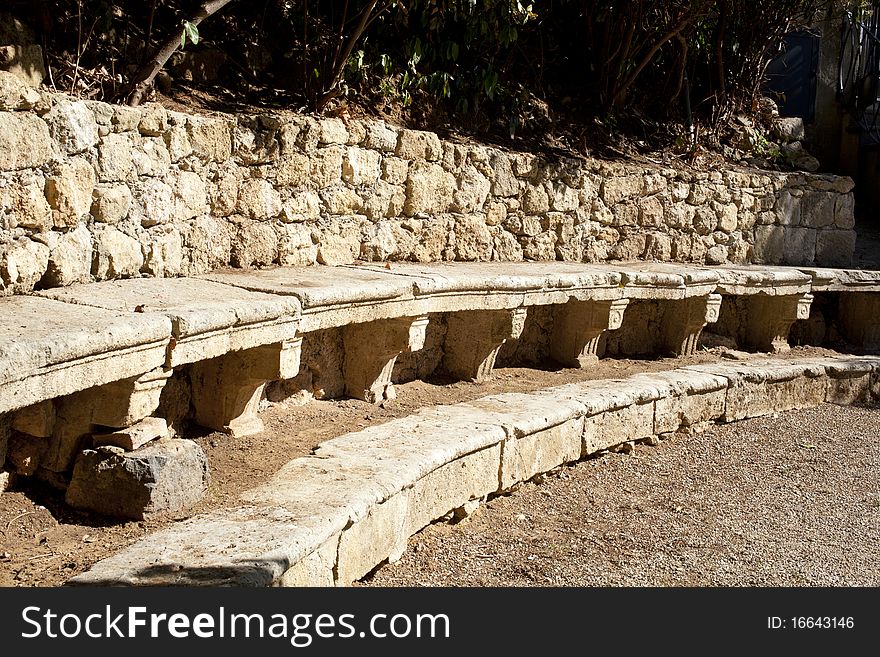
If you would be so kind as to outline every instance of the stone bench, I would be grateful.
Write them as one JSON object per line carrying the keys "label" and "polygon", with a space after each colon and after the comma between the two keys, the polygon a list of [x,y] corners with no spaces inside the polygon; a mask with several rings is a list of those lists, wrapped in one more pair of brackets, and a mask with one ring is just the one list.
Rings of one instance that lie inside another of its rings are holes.
{"label": "stone bench", "polygon": [[[762,351],[785,350],[791,324],[808,311],[812,292],[838,295],[844,324],[868,346],[875,315],[865,319],[880,286],[874,273],[768,267],[702,267],[665,263],[578,264],[561,262],[459,263],[400,263],[221,271],[195,278],[123,280],[53,289],[33,295],[1,298],[4,322],[0,329],[0,442],[6,443],[9,429],[31,439],[15,467],[20,474],[39,474],[62,490],[81,448],[105,443],[129,451],[168,434],[169,413],[157,410],[175,372],[183,376],[179,405],[203,426],[241,436],[263,430],[257,410],[268,381],[295,380],[317,357],[334,360],[342,381],[337,393],[377,403],[394,398],[393,371],[400,354],[419,355],[431,337],[443,371],[458,380],[485,381],[505,343],[524,340],[529,321],[542,322],[545,353],[567,367],[587,367],[604,353],[692,355],[704,326],[711,322],[745,346]],[[314,340],[303,363],[304,340],[336,330],[336,342]],[[431,326],[442,326],[442,333],[431,333]]]}
{"label": "stone bench", "polygon": [[468,403],[424,409],[411,416],[324,441],[313,455],[290,460],[266,483],[243,493],[240,505],[196,517],[154,533],[70,580],[73,585],[159,585],[320,586],[349,585],[382,563],[400,558],[409,537],[432,521],[454,511],[460,515],[470,512],[483,500],[560,465],[635,441],[668,437],[672,432],[825,403],[870,402],[880,394],[880,357],[787,360],[694,366],[655,374],[639,374],[627,379],[570,384],[528,394],[512,393],[495,395]]}
{"label": "stone bench", "polygon": [[[826,320],[835,320],[838,328],[848,342],[859,348],[873,350],[880,348],[880,271],[818,268],[805,268],[801,271],[811,276],[811,289],[816,299],[817,312],[816,319],[821,323],[820,330],[826,325]],[[830,317],[821,316],[822,308],[831,305]]]}

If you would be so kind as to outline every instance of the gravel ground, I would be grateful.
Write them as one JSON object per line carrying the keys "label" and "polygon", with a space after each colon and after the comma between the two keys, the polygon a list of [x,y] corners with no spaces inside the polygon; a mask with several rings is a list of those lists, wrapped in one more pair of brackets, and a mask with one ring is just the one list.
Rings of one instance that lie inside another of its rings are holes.
{"label": "gravel ground", "polygon": [[860,587],[880,585],[880,487],[876,473],[880,464],[880,408],[825,406],[712,427],[703,433],[681,434],[656,446],[638,445],[631,454],[613,453],[561,468],[508,494],[492,499],[475,514],[457,524],[437,522],[410,539],[409,547],[400,561],[377,568],[361,586],[535,586]]}

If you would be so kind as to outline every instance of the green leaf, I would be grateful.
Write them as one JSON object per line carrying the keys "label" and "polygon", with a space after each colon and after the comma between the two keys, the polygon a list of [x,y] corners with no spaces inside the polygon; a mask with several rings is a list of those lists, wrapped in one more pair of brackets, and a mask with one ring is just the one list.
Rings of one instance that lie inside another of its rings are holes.
{"label": "green leaf", "polygon": [[197,26],[189,21],[183,21],[183,29],[181,37],[181,48],[185,47],[187,37],[194,45],[199,43],[200,38]]}

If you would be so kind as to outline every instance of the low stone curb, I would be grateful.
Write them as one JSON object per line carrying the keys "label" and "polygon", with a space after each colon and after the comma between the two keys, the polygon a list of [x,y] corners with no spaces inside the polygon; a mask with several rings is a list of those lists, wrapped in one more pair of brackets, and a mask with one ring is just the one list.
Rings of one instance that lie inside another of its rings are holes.
{"label": "low stone curb", "polygon": [[511,393],[493,395],[472,402],[424,409],[411,416],[325,441],[312,455],[288,461],[270,481],[243,494],[242,505],[199,516],[153,534],[69,581],[71,585],[147,585],[320,586],[349,585],[385,561],[400,558],[409,537],[436,519],[456,509],[470,510],[480,501],[560,465],[591,456],[619,446],[711,422],[727,422],[826,403],[847,404],[871,402],[880,395],[880,357],[842,357],[690,366],[657,374],[641,374],[620,380],[602,380],[561,386],[527,394]]}

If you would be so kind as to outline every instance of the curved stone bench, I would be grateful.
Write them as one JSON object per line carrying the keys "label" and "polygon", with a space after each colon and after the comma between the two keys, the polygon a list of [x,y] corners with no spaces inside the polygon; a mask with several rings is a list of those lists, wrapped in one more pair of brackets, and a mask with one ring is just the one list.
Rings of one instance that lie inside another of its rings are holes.
{"label": "curved stone bench", "polygon": [[383,561],[398,559],[410,535],[456,508],[466,512],[488,496],[502,492],[535,475],[631,441],[641,440],[714,421],[724,422],[828,402],[849,403],[874,400],[880,392],[880,357],[771,361],[688,367],[662,373],[560,386],[528,394],[514,393],[494,395],[469,403],[425,409],[413,415],[323,442],[313,455],[291,460],[268,482],[242,495],[242,505],[189,519],[151,535],[70,580],[69,584],[308,586],[347,585],[363,577]]}
{"label": "curved stone bench", "polygon": [[262,431],[257,408],[267,382],[294,379],[300,370],[303,339],[322,331],[337,330],[344,394],[375,403],[395,397],[391,373],[400,354],[421,351],[431,322],[443,322],[442,369],[457,379],[482,381],[489,377],[502,345],[521,337],[533,310],[548,312],[548,355],[567,367],[587,367],[611,344],[610,353],[693,354],[702,329],[711,321],[743,344],[762,351],[784,350],[792,322],[806,316],[813,292],[838,295],[849,332],[869,346],[877,333],[874,306],[880,287],[880,272],[762,267],[703,267],[666,263],[619,263],[596,265],[560,262],[460,263],[399,263],[223,271],[195,278],[122,280],[47,290],[34,295],[0,298],[5,323],[0,326],[0,442],[5,442],[4,426],[34,438],[43,455],[21,471],[28,475],[40,471],[54,486],[66,488],[66,475],[84,446],[108,442],[129,451],[169,432],[163,418],[154,418],[164,388],[176,369],[186,368],[186,384],[197,424],[241,436]]}

